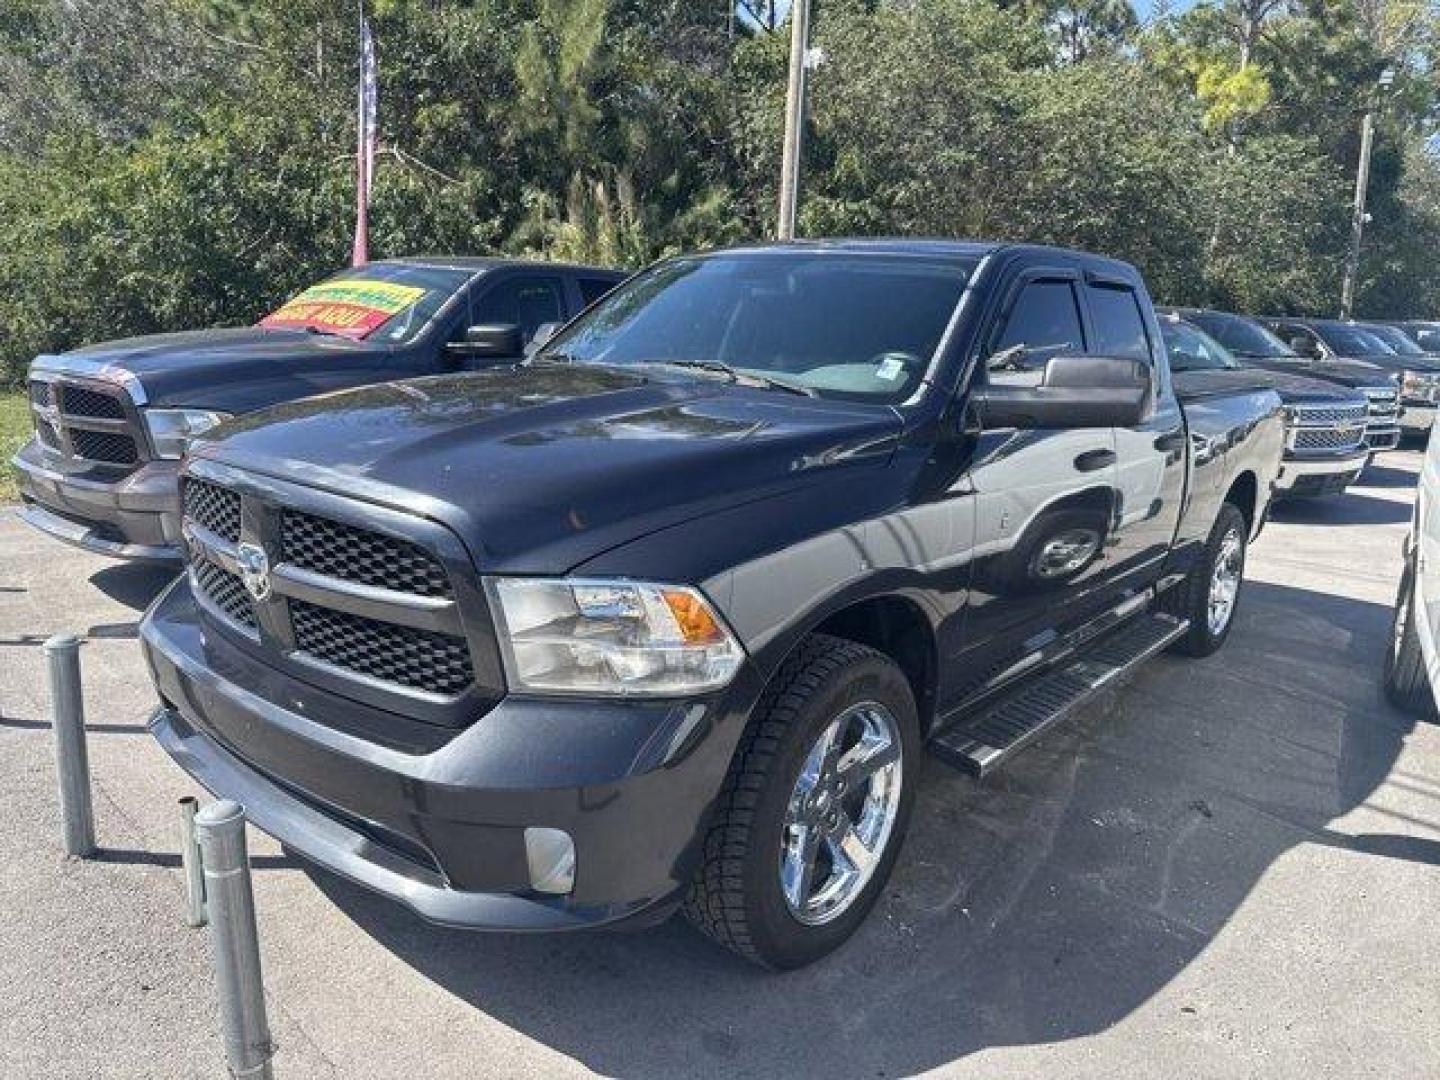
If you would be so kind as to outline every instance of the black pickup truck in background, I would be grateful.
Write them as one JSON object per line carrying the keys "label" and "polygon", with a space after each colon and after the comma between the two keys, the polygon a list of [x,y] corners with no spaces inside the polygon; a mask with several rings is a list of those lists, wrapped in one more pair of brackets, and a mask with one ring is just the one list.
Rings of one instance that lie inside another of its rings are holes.
{"label": "black pickup truck in background", "polygon": [[303,292],[254,327],[177,333],[108,342],[34,360],[27,383],[36,432],[11,461],[18,474],[23,519],[45,533],[103,555],[130,559],[179,560],[178,465],[186,440],[233,415],[316,394],[378,382],[518,361],[527,342],[543,325],[564,323],[623,280],[625,274],[602,269],[485,258],[431,257],[378,262],[337,275]]}
{"label": "black pickup truck in background", "polygon": [[1368,401],[1359,391],[1331,382],[1295,374],[1244,366],[1232,353],[1175,309],[1160,309],[1160,323],[1177,389],[1182,397],[1258,385],[1275,391],[1284,405],[1286,435],[1283,461],[1276,483],[1276,498],[1304,498],[1340,494],[1359,477],[1371,457],[1366,441]]}
{"label": "black pickup truck in background", "polygon": [[1297,353],[1307,358],[1328,364],[1354,362],[1366,363],[1387,372],[1397,385],[1400,395],[1399,434],[1427,435],[1435,420],[1436,398],[1440,391],[1440,365],[1404,335],[1398,335],[1403,345],[1397,346],[1386,339],[1390,331],[1350,321],[1304,318],[1267,318],[1262,321],[1272,332],[1286,340]]}
{"label": "black pickup truck in background", "polygon": [[886,241],[814,241],[668,259],[608,296],[521,366],[377,385],[252,413],[195,440],[182,477],[189,570],[150,608],[141,634],[160,699],[150,730],[183,769],[297,852],[442,924],[490,929],[555,930],[659,920],[680,907],[711,937],[759,964],[782,969],[817,960],[853,933],[886,883],[911,814],[925,749],[974,774],[990,773],[1118,677],[1168,646],[1194,656],[1218,650],[1233,626],[1248,544],[1264,523],[1285,437],[1279,397],[1254,385],[1178,394],[1146,287],[1131,265],[1077,252],[1021,245]]}
{"label": "black pickup truck in background", "polygon": [[1318,379],[1356,389],[1368,399],[1369,407],[1365,440],[1370,452],[1393,449],[1399,445],[1402,433],[1399,376],[1390,368],[1362,360],[1313,353],[1301,354],[1294,343],[1286,343],[1259,320],[1231,313],[1211,310],[1175,308],[1181,317],[1197,326],[1223,345],[1246,366]]}

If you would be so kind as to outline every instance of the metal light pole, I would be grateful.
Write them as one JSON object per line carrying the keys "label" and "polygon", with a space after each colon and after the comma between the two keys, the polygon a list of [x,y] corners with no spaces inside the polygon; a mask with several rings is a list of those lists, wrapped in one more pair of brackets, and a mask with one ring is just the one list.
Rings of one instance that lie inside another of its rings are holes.
{"label": "metal light pole", "polygon": [[[1353,314],[1354,293],[1359,270],[1364,229],[1369,217],[1366,210],[1375,125],[1375,105],[1366,108],[1362,121],[1362,133],[1353,206],[1351,242],[1345,265],[1342,283],[1341,319],[1350,319]],[[1382,92],[1393,84],[1396,72],[1387,68],[1379,76],[1379,86]]]}
{"label": "metal light pole", "polygon": [[794,240],[798,190],[807,71],[810,10],[810,0],[791,0],[791,43],[780,195],[777,238],[783,241]]}

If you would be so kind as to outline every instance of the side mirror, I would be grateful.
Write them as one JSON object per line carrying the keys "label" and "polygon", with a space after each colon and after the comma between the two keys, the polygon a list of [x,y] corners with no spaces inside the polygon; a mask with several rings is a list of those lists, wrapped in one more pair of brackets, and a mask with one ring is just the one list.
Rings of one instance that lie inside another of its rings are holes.
{"label": "side mirror", "polygon": [[1306,335],[1294,335],[1287,342],[1297,355],[1308,357],[1316,357],[1319,351],[1315,342]]}
{"label": "side mirror", "polygon": [[1152,369],[1143,362],[1125,358],[1085,356],[1056,356],[1047,363],[1040,386],[982,385],[971,394],[984,428],[1057,429],[1132,427],[1144,421],[1152,408],[1154,387]]}
{"label": "side mirror", "polygon": [[539,325],[530,341],[525,347],[524,352],[527,357],[532,356],[553,338],[564,324],[552,321],[543,323]]}
{"label": "side mirror", "polygon": [[524,348],[523,332],[517,324],[487,324],[468,327],[462,341],[449,343],[446,347],[451,353],[478,359],[512,359],[522,357]]}

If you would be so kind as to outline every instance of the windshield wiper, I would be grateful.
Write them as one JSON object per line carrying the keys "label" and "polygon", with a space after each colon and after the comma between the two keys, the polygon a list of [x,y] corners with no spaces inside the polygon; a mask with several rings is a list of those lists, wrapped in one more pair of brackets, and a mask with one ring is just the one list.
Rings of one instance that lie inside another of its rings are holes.
{"label": "windshield wiper", "polygon": [[820,396],[815,390],[800,384],[738,368],[719,360],[676,359],[650,362],[656,365],[710,372],[727,376],[732,383],[779,390],[812,398]]}
{"label": "windshield wiper", "polygon": [[303,329],[310,334],[318,336],[329,336],[349,339],[349,335],[307,324]]}

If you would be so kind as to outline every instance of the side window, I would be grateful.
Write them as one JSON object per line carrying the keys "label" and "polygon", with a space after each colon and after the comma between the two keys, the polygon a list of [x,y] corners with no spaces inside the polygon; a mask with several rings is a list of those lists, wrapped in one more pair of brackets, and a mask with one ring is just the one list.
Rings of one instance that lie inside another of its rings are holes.
{"label": "side window", "polygon": [[1133,289],[1123,286],[1087,285],[1086,289],[1092,316],[1095,338],[1090,350],[1097,355],[1147,361],[1151,359],[1150,343],[1139,299]]}
{"label": "side window", "polygon": [[564,321],[563,287],[560,279],[551,277],[526,276],[512,278],[495,286],[472,303],[472,321],[473,325],[496,324],[513,324],[521,327],[526,343],[532,338],[537,328],[543,323]]}
{"label": "side window", "polygon": [[1086,349],[1079,307],[1073,283],[1069,280],[1037,279],[1023,285],[991,344],[987,364],[991,382],[1037,386],[1048,360],[1063,353],[1079,353]]}
{"label": "side window", "polygon": [[584,306],[588,307],[613,290],[619,283],[618,281],[580,276],[577,281]]}

